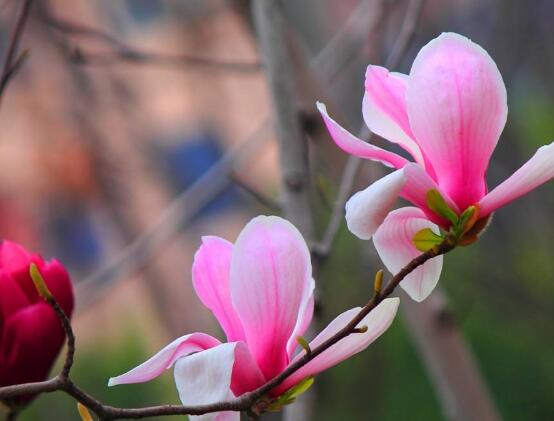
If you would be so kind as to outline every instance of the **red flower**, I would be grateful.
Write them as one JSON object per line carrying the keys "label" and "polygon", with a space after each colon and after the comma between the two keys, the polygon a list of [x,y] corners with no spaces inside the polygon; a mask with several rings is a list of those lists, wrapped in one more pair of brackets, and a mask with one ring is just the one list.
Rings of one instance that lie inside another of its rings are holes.
{"label": "red flower", "polygon": [[[73,290],[69,276],[64,267],[57,260],[45,261],[40,255],[33,255],[19,245],[8,241],[1,241],[0,246],[0,386],[4,386],[45,380],[65,340],[65,335],[60,322],[52,308],[38,295],[29,273],[30,264],[35,262],[46,284],[67,315],[71,316],[74,304]],[[26,401],[33,397],[27,396],[20,401]]]}

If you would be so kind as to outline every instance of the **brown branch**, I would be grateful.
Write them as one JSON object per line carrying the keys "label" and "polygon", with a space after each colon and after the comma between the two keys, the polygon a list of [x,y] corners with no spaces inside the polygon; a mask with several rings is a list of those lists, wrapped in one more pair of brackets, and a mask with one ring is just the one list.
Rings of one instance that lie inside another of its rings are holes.
{"label": "brown branch", "polygon": [[355,334],[357,325],[386,298],[392,294],[395,289],[407,275],[430,259],[448,252],[454,248],[456,243],[448,236],[443,243],[415,258],[393,277],[380,294],[376,294],[345,327],[330,338],[289,366],[280,374],[257,389],[232,400],[205,405],[193,406],[171,405],[165,405],[137,408],[120,408],[104,404],[83,390],[70,379],[69,372],[75,348],[74,335],[68,320],[54,298],[47,301],[55,310],[61,321],[68,338],[68,350],[63,370],[59,375],[46,381],[0,387],[0,400],[6,400],[14,397],[28,394],[49,393],[57,391],[62,391],[71,396],[92,411],[103,420],[142,418],[156,416],[179,415],[199,415],[222,411],[249,411],[258,401],[292,374],[338,342],[351,334]]}
{"label": "brown branch", "polygon": [[23,32],[24,27],[28,17],[31,6],[33,0],[24,0],[18,15],[16,23],[13,28],[9,38],[8,47],[4,59],[2,71],[0,78],[0,100],[9,82],[20,68],[27,55],[26,52],[23,53],[14,60],[19,42]]}

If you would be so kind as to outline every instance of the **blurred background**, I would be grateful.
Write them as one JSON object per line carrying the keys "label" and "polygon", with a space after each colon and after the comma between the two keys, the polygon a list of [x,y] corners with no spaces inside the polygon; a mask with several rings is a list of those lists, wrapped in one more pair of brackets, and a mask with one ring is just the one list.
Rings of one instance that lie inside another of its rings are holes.
{"label": "blurred background", "polygon": [[[62,261],[71,272],[78,300],[74,321],[78,349],[73,378],[92,394],[112,405],[137,406],[178,402],[171,372],[147,384],[107,388],[107,378],[133,367],[174,338],[189,332],[206,331],[223,338],[210,312],[202,307],[192,289],[190,269],[201,235],[219,235],[232,241],[252,215],[279,213],[280,170],[267,79],[259,56],[247,0],[35,0],[19,48],[29,50],[28,58],[3,95],[0,110],[0,236]],[[499,212],[481,241],[468,248],[460,248],[446,257],[441,283],[447,295],[447,323],[459,326],[502,418],[509,420],[554,420],[554,257],[554,186],[551,182]],[[296,80],[297,106],[309,140],[312,189],[310,193],[317,239],[328,224],[346,157],[328,138],[315,111],[315,100],[325,101],[334,116],[354,133],[361,125],[361,102],[365,65],[385,63],[410,8],[410,0],[282,0]],[[547,0],[426,0],[398,70],[407,73],[418,49],[443,31],[460,32],[485,48],[497,63],[508,89],[509,119],[488,172],[489,187],[496,185],[524,163],[540,145],[554,141],[554,3]],[[313,420],[442,420],[446,413],[429,374],[429,366],[400,316],[389,331],[365,352],[316,378]],[[371,244],[356,240],[342,224],[330,256],[318,264],[318,323],[323,325],[345,309],[363,303],[370,293],[373,274],[381,266]],[[74,401],[62,394],[39,397],[20,417],[24,420],[79,420]],[[5,0],[0,3],[0,52],[5,51],[20,1]],[[383,173],[378,163],[363,163],[356,179],[356,191]]]}

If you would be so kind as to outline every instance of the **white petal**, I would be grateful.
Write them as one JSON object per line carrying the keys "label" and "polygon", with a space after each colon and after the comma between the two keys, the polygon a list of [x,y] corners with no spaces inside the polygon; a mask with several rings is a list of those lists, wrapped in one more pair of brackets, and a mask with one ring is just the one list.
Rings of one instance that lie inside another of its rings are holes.
{"label": "white petal", "polygon": [[346,220],[349,230],[358,237],[365,240],[370,239],[384,220],[387,215],[394,205],[406,181],[404,171],[400,169],[378,180],[365,189],[354,194],[346,204]]}
{"label": "white petal", "polygon": [[[174,376],[180,399],[184,406],[205,405],[230,400],[235,397],[230,388],[235,357],[235,348],[238,343],[226,343],[219,346],[179,359],[175,364]],[[191,421],[240,421],[240,413],[227,411],[225,412],[213,413],[190,417]]]}
{"label": "white petal", "polygon": [[[430,228],[437,234],[441,233],[437,226],[428,220],[423,211],[417,208],[405,207],[391,212],[377,231],[373,239],[377,251],[387,269],[393,274],[397,273],[414,258],[421,254],[416,248],[412,241],[415,234],[425,228]],[[442,268],[443,256],[436,256],[417,268],[412,272],[399,284],[415,301],[423,301],[432,291],[438,282]]]}

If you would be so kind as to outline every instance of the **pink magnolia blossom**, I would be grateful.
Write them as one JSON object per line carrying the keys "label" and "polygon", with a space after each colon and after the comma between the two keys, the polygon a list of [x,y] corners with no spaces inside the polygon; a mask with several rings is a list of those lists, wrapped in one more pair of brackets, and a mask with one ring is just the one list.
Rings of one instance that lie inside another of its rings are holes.
{"label": "pink magnolia blossom", "polygon": [[[346,221],[351,232],[363,239],[373,238],[376,249],[389,270],[394,273],[419,254],[412,240],[419,230],[429,228],[438,234],[440,227],[447,231],[453,223],[428,208],[427,195],[430,190],[437,190],[451,209],[459,216],[470,206],[475,206],[478,221],[475,226],[482,227],[494,211],[523,195],[554,177],[554,145],[550,144],[539,148],[533,157],[503,183],[488,192],[485,176],[489,161],[506,121],[507,115],[506,90],[497,66],[485,50],[463,36],[452,33],[443,33],[421,49],[414,61],[409,75],[391,72],[382,67],[370,65],[367,69],[362,109],[364,120],[372,132],[400,146],[416,161],[411,162],[401,156],[365,142],[352,135],[330,118],[323,104],[317,104],[329,131],[337,145],[345,151],[356,156],[380,162],[396,170],[353,196],[346,205]],[[401,285],[413,299],[420,301],[429,295],[437,283],[441,272],[442,260],[440,256],[427,262],[405,278]],[[390,212],[399,195],[416,206]]]}
{"label": "pink magnolia blossom", "polygon": [[[182,403],[186,405],[208,404],[228,400],[257,388],[280,373],[304,353],[296,353],[298,337],[304,334],[312,318],[314,302],[314,284],[309,251],[299,231],[286,220],[273,216],[258,216],[245,226],[234,245],[220,237],[204,237],[193,264],[193,284],[198,296],[205,306],[213,312],[227,338],[226,344],[205,333],[193,333],[176,339],[144,363],[124,374],[110,379],[109,385],[145,382],[158,376],[173,365],[176,384]],[[274,397],[278,396],[303,380],[324,370],[363,350],[389,327],[397,311],[398,298],[385,300],[362,320],[358,326],[368,326],[367,332],[350,335],[319,355],[289,377],[270,394]],[[341,329],[356,315],[360,308],[353,308],[335,318],[309,345],[314,348]],[[193,418],[205,420],[239,420],[239,413],[223,412]]]}

